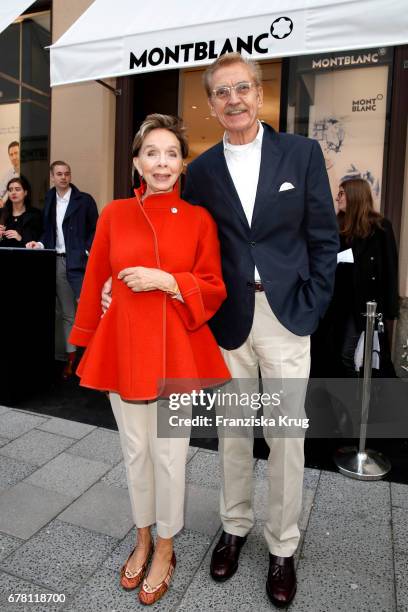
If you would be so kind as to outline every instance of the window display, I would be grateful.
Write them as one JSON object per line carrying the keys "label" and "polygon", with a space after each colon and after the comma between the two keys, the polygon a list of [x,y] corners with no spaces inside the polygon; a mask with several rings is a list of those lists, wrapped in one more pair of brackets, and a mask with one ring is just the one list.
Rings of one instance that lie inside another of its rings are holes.
{"label": "window display", "polygon": [[49,142],[50,112],[49,54],[46,48],[51,42],[50,25],[50,11],[44,11],[21,16],[17,22],[12,24],[0,34],[0,207],[7,197],[6,188],[9,179],[21,173],[30,185],[33,203],[37,206],[41,206],[49,183],[48,158]]}
{"label": "window display", "polygon": [[384,160],[384,148],[386,136],[388,107],[388,95],[392,54],[392,49],[379,49],[296,58],[290,59],[289,78],[289,94],[287,123],[288,131],[302,134],[318,140],[322,147],[334,200],[337,193],[339,183],[347,177],[360,177],[366,179],[371,185],[376,209],[381,209]]}

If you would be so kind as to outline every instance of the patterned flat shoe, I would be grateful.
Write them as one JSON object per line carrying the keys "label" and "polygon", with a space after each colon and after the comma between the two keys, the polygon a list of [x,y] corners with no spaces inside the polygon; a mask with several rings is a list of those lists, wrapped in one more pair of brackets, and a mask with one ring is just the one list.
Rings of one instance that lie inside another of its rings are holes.
{"label": "patterned flat shoe", "polygon": [[151,605],[155,603],[164,596],[168,589],[170,581],[174,572],[176,564],[176,558],[174,552],[173,552],[168,571],[166,576],[162,582],[155,587],[151,587],[145,579],[139,592],[139,600],[142,604],[147,605]]}
{"label": "patterned flat shoe", "polygon": [[146,559],[143,565],[134,572],[127,569],[127,565],[130,559],[134,552],[136,547],[132,551],[129,556],[126,562],[121,569],[120,574],[120,584],[122,588],[129,591],[134,589],[138,587],[141,583],[145,575],[150,561],[153,554],[154,547],[152,542],[150,550]]}

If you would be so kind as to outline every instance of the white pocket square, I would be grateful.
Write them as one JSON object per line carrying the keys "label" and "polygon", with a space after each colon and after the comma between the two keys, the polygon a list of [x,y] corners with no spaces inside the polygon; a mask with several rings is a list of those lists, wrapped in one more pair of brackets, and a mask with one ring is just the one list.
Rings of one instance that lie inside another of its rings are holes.
{"label": "white pocket square", "polygon": [[279,191],[280,192],[288,190],[294,189],[294,185],[292,183],[288,182],[285,182],[280,186]]}

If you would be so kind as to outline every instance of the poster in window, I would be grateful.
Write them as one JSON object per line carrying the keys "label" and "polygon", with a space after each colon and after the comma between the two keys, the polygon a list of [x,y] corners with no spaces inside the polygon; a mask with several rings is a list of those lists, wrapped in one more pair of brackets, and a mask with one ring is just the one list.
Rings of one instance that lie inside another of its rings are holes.
{"label": "poster in window", "polygon": [[4,104],[0,105],[0,207],[7,197],[6,187],[9,180],[15,176],[18,176],[20,171],[20,106],[17,102],[13,104]]}
{"label": "poster in window", "polygon": [[387,102],[388,66],[382,65],[320,73],[315,75],[313,102],[309,109],[309,118],[308,135],[318,140],[323,150],[333,196],[337,195],[339,183],[346,178],[359,177],[365,178],[371,185],[376,210],[380,210],[382,183],[383,163]]}

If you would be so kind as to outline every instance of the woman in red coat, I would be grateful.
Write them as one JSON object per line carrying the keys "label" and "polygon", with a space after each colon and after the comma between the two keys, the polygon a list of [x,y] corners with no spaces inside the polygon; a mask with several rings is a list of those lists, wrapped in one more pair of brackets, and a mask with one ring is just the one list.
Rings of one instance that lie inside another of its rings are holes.
{"label": "woman in red coat", "polygon": [[[182,201],[178,194],[178,180],[189,149],[180,120],[164,115],[154,114],[147,117],[135,137],[133,145],[134,164],[141,178],[142,187],[135,191],[135,198],[113,201],[105,207],[99,219],[70,340],[73,344],[88,347],[78,369],[82,385],[108,391],[119,431],[126,469],[133,514],[138,533],[137,543],[121,571],[121,585],[126,589],[133,589],[142,584],[138,599],[145,604],[154,603],[165,593],[176,563],[173,548],[173,536],[183,527],[185,467],[189,441],[187,437],[161,438],[157,436],[157,400],[176,388],[191,390],[208,381],[217,384],[229,379],[229,374],[215,340],[206,323],[218,309],[226,296],[222,275],[216,226],[206,209]],[[112,276],[112,304],[103,317],[100,300],[102,286],[108,276]],[[154,553],[150,525],[157,524],[157,541]],[[143,581],[152,554],[152,561],[147,578]]]}

